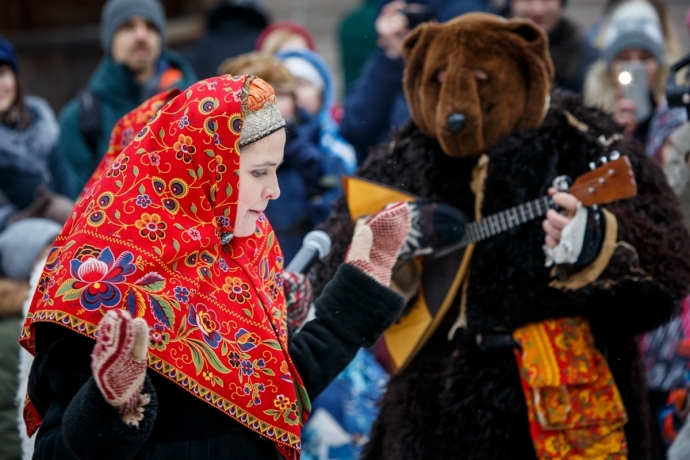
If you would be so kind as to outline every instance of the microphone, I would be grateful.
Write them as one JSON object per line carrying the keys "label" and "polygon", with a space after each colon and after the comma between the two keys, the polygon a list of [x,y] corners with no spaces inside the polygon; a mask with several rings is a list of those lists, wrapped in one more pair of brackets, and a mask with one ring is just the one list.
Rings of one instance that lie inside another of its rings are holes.
{"label": "microphone", "polygon": [[284,271],[295,273],[304,273],[308,270],[318,258],[323,259],[328,255],[331,249],[331,240],[327,233],[320,230],[315,230],[308,233],[303,240],[303,245]]}

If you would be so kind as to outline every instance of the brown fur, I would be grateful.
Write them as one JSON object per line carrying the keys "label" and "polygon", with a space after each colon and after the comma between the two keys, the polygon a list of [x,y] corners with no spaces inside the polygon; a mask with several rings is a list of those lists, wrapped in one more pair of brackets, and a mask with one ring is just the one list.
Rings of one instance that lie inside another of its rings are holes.
{"label": "brown fur", "polygon": [[[553,67],[548,51],[548,38],[542,30],[530,22],[518,19],[505,20],[485,13],[474,13],[461,16],[445,24],[426,24],[417,28],[405,41],[403,50],[407,65],[403,83],[412,118],[423,133],[438,140],[444,152],[451,157],[464,157],[477,155],[519,127],[527,129],[537,127],[544,117],[553,74]],[[460,133],[454,133],[448,128],[447,117],[454,113],[463,113],[467,119]],[[487,81],[476,80],[471,69],[479,69],[490,75]],[[439,71],[446,71],[448,76],[442,83],[438,81]]]}
{"label": "brown fur", "polygon": [[[588,164],[615,149],[630,158],[638,186],[638,197],[605,205],[618,219],[618,240],[628,244],[620,246],[597,281],[573,292],[550,288],[550,269],[544,266],[544,236],[540,218],[481,242],[475,247],[465,298],[466,324],[449,341],[448,334],[460,311],[460,294],[435,333],[406,368],[391,379],[362,458],[367,459],[425,460],[438,459],[488,460],[535,459],[524,397],[512,349],[480,350],[474,340],[478,333],[511,331],[528,323],[564,316],[585,316],[590,322],[597,347],[607,359],[630,419],[625,428],[631,460],[651,459],[650,415],[637,343],[634,336],[668,321],[690,285],[690,238],[682,223],[678,203],[659,168],[647,157],[640,142],[626,138],[603,146],[599,139],[612,139],[620,129],[605,113],[585,106],[573,93],[552,92],[548,113],[542,114],[553,74],[543,33],[529,23],[515,20],[507,21],[483,14],[470,14],[442,25],[427,25],[416,29],[404,44],[408,67],[404,83],[414,122],[393,135],[393,142],[374,151],[356,175],[387,184],[435,201],[449,203],[473,218],[474,196],[468,188],[472,169],[478,153],[486,153],[490,159],[483,194],[482,215],[487,215],[544,195],[555,176],[565,174],[575,178],[588,170]],[[342,262],[352,235],[353,224],[341,199],[324,226],[334,239],[331,255],[313,268],[310,274],[317,294]],[[464,129],[454,135],[446,126],[447,115],[462,112],[467,118]],[[472,69],[480,69],[488,74],[487,81],[476,81]],[[436,78],[440,70],[447,71],[442,84]]]}

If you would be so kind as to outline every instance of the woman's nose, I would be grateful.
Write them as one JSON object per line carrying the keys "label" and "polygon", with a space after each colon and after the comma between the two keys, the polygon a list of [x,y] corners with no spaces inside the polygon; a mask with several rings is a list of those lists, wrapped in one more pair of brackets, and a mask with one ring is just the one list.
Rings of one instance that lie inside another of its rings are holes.
{"label": "woman's nose", "polygon": [[274,177],[273,183],[268,186],[264,188],[264,199],[271,200],[276,200],[280,195],[280,188],[276,177]]}

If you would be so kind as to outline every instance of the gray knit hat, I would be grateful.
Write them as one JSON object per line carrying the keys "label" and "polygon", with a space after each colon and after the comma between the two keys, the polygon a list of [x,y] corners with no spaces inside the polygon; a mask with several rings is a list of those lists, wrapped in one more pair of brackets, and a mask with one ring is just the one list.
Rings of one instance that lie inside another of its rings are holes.
{"label": "gray knit hat", "polygon": [[656,11],[651,4],[643,0],[633,0],[621,4],[612,15],[611,22],[605,36],[602,51],[602,56],[610,69],[613,62],[622,51],[632,48],[640,48],[650,53],[661,66],[665,61],[665,43],[659,19]]}
{"label": "gray knit hat", "polygon": [[164,10],[161,4],[158,0],[108,0],[104,6],[101,13],[100,36],[101,45],[103,50],[106,54],[110,54],[112,39],[115,33],[122,24],[134,16],[140,16],[145,18],[153,24],[163,39],[165,38],[166,19]]}
{"label": "gray knit hat", "polygon": [[62,228],[59,224],[47,219],[39,218],[26,218],[9,225],[0,235],[0,270],[3,276],[16,280],[28,280],[33,266],[41,252],[46,246],[50,245],[60,232]]}

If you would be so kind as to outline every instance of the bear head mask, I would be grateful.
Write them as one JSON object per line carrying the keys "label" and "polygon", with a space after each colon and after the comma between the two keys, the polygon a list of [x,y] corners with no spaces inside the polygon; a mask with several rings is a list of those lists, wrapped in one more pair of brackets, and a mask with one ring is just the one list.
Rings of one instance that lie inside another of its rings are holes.
{"label": "bear head mask", "polygon": [[451,157],[466,157],[479,155],[492,145],[518,128],[529,129],[539,126],[545,115],[554,72],[548,49],[548,38],[542,30],[530,21],[515,19],[508,20],[486,13],[469,13],[442,24],[426,23],[413,30],[404,42],[403,55],[407,63],[403,84],[413,121],[425,135],[436,138],[444,152]]}

